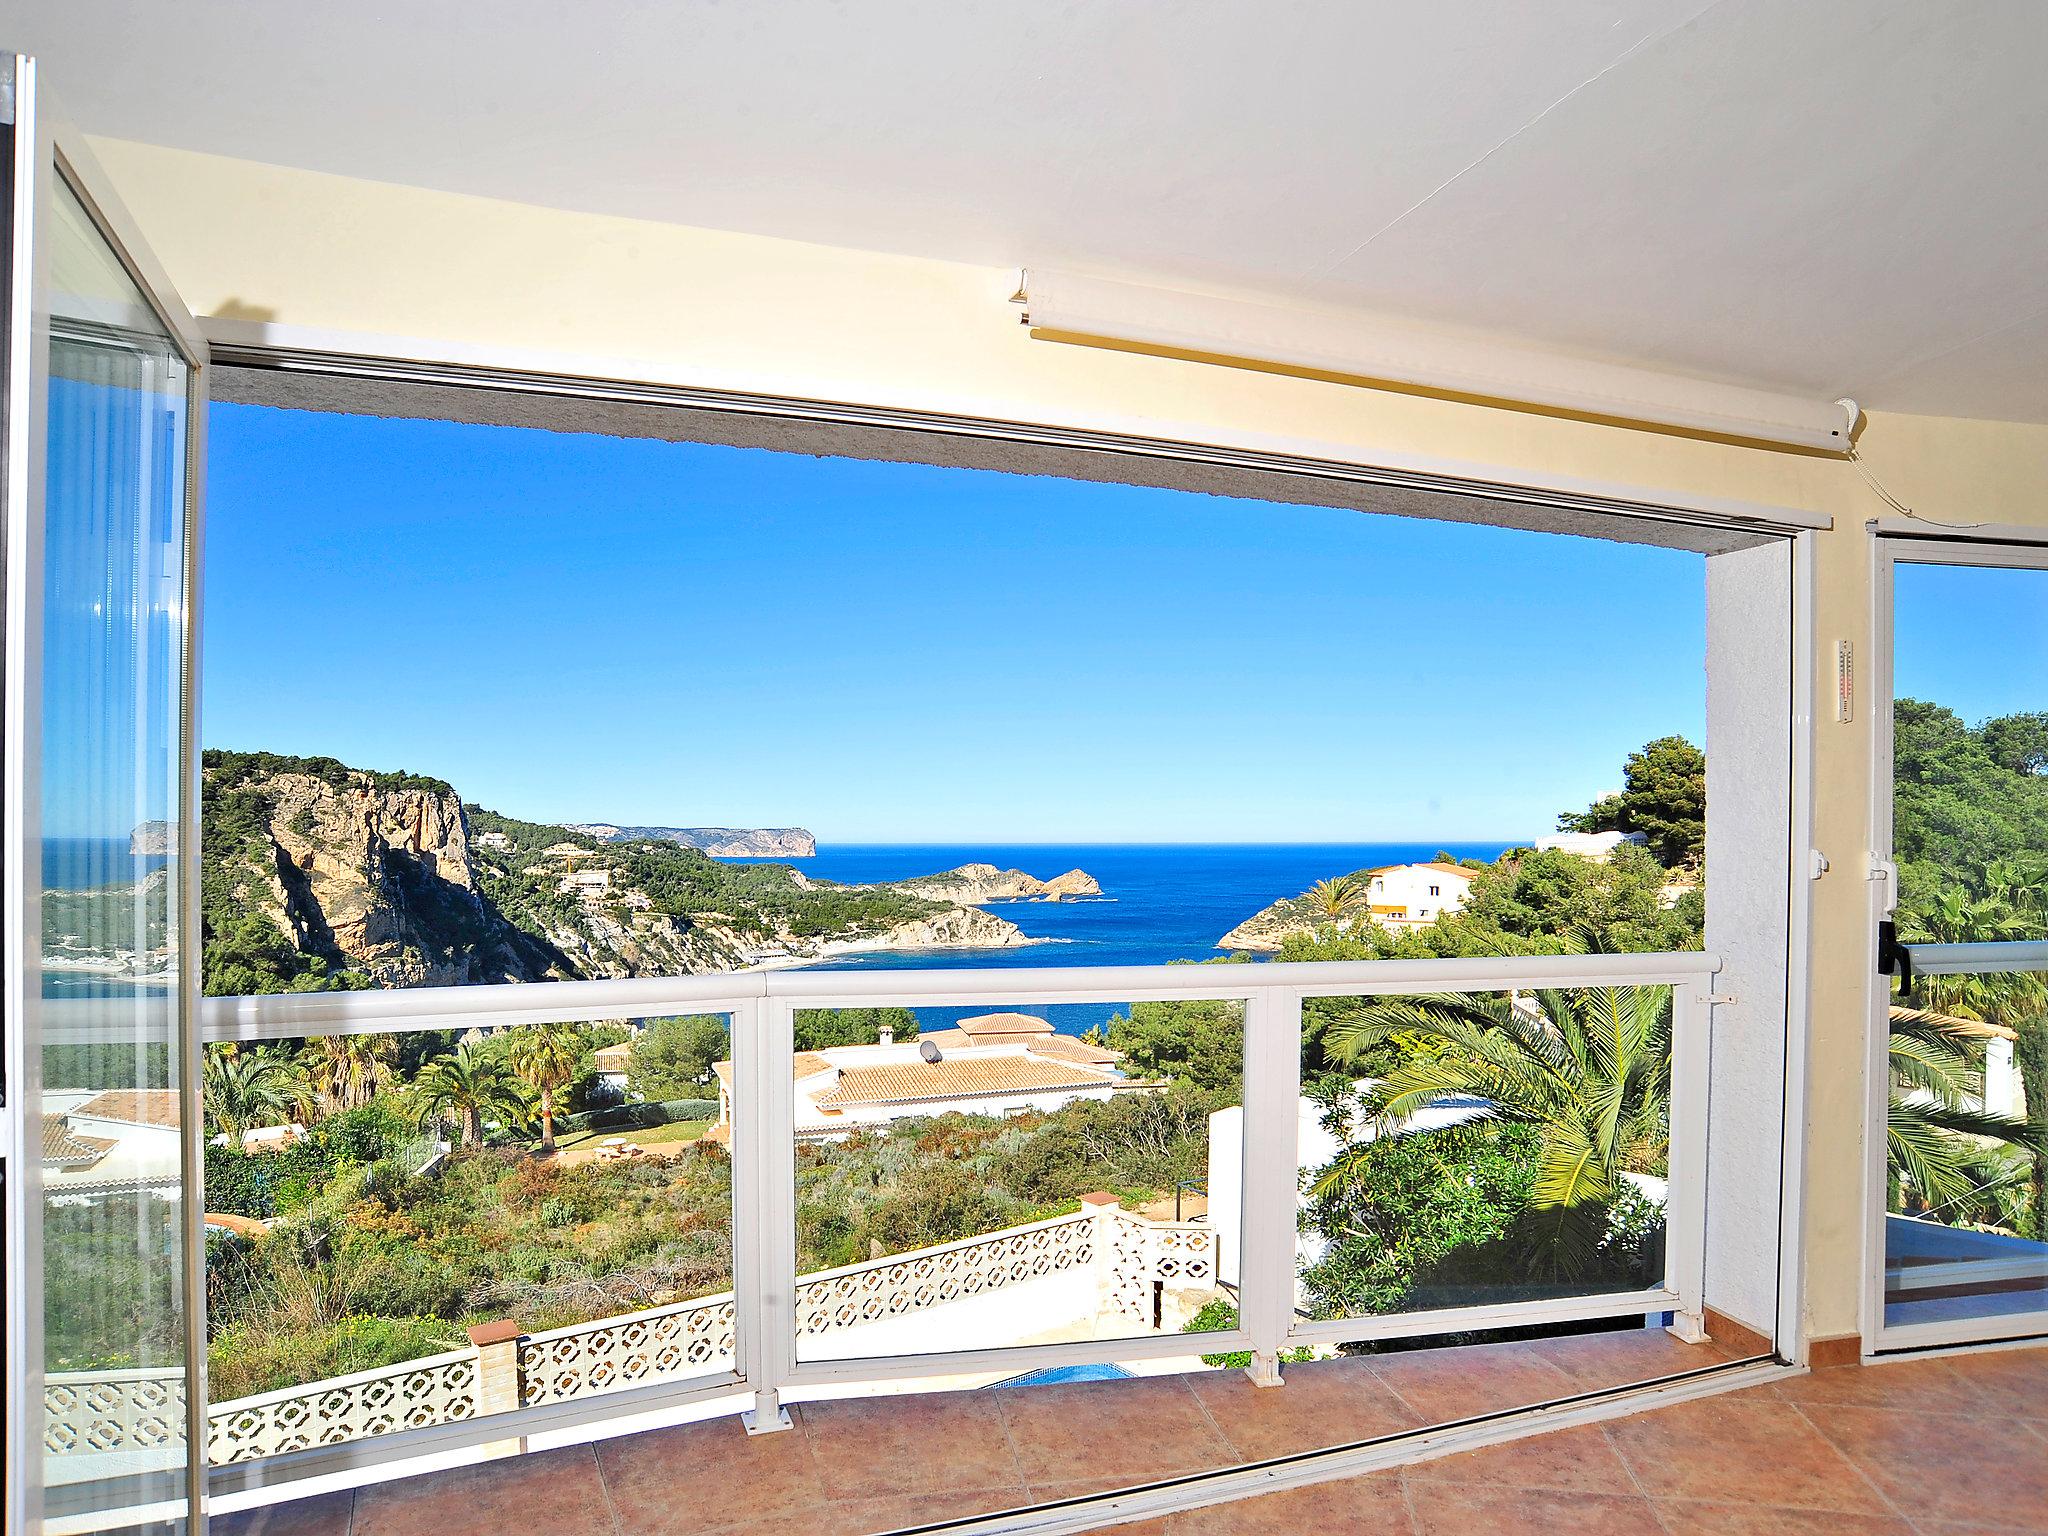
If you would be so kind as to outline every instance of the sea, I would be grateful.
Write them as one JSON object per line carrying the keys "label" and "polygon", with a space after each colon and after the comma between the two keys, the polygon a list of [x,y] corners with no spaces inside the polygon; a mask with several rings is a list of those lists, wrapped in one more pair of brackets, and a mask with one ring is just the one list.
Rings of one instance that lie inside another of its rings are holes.
{"label": "sea", "polygon": [[[1216,958],[1221,935],[1272,902],[1299,894],[1318,880],[1382,865],[1427,861],[1439,852],[1491,861],[1512,844],[1435,841],[1313,844],[1053,844],[1049,843],[821,844],[812,858],[724,860],[729,863],[788,863],[810,877],[851,884],[892,881],[937,873],[975,862],[1020,869],[1046,880],[1077,867],[1097,879],[1103,894],[1078,900],[993,902],[987,907],[1042,943],[996,949],[885,951],[833,957],[804,969],[841,970],[1020,968],[1145,965]],[[132,854],[125,839],[52,839],[44,843],[44,882],[50,889],[80,889],[138,880],[168,862],[162,854]],[[1082,1033],[1121,1011],[1121,1004],[1004,1004],[1005,1009],[1044,1016],[1062,1033]],[[45,978],[51,994],[111,994],[127,990],[100,977],[54,973]],[[919,1007],[920,1026],[937,1029],[989,1008],[980,1006]]]}
{"label": "sea", "polygon": [[[820,844],[814,858],[794,860],[727,860],[734,863],[788,862],[808,876],[845,883],[874,883],[945,871],[973,861],[1021,870],[1045,880],[1077,867],[1096,878],[1101,897],[1055,902],[1025,900],[989,903],[988,908],[1044,943],[996,949],[879,952],[837,956],[804,968],[814,970],[954,969],[1148,965],[1219,957],[1218,938],[1274,901],[1297,895],[1321,879],[1382,865],[1427,861],[1439,852],[1491,861],[1511,843],[1438,842],[1321,844]],[[1120,1004],[1006,1004],[1003,1009],[1045,1016],[1062,1033],[1082,1033],[1121,1011]],[[941,1028],[989,1007],[918,1007],[921,1027]]]}

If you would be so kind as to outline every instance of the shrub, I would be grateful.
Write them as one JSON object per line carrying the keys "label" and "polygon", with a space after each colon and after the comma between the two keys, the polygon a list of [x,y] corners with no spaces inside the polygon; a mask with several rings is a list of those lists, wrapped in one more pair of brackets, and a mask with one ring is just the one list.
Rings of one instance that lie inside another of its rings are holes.
{"label": "shrub", "polygon": [[556,1118],[557,1136],[574,1132],[642,1129],[695,1120],[716,1120],[720,1107],[716,1100],[692,1098],[663,1101],[619,1104]]}

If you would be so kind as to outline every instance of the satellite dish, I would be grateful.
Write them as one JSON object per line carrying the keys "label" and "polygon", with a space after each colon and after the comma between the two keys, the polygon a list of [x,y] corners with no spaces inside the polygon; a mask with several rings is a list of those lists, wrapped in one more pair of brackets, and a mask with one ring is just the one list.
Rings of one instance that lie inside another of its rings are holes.
{"label": "satellite dish", "polygon": [[927,1063],[938,1063],[941,1059],[941,1052],[938,1046],[930,1040],[921,1040],[919,1046],[919,1054],[922,1060]]}

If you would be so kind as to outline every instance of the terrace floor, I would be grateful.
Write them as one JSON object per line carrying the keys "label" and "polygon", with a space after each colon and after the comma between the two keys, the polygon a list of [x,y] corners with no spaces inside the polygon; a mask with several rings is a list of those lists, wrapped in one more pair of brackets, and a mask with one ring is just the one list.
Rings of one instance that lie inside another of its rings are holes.
{"label": "terrace floor", "polygon": [[[219,1536],[478,1536],[545,1527],[632,1536],[862,1536],[1307,1449],[1662,1376],[1721,1358],[1656,1332],[1629,1332],[1318,1362],[1288,1367],[1283,1388],[1261,1391],[1235,1372],[810,1403],[794,1407],[795,1431],[749,1439],[731,1418],[619,1437],[216,1518]],[[1861,1536],[1953,1536],[2048,1532],[2048,1347],[1846,1367],[1416,1465],[1115,1528],[1139,1536],[1250,1536],[1363,1532],[1432,1536],[1567,1532],[1579,1536],[1763,1536],[1792,1531]]]}

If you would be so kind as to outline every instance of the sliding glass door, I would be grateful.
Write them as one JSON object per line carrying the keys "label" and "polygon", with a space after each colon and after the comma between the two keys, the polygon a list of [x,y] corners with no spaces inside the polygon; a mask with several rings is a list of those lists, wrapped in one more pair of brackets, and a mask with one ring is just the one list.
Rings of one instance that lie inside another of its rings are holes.
{"label": "sliding glass door", "polygon": [[1868,1304],[1879,1349],[2048,1334],[2048,547],[1885,537],[1878,556],[1880,700],[1877,819],[1879,969],[1890,974],[1874,1024],[1872,1111],[1885,1134],[1874,1138]]}
{"label": "sliding glass door", "polygon": [[36,1427],[9,1437],[8,1496],[16,1526],[60,1532],[196,1526],[189,1415],[203,1399],[195,1350],[204,1260],[192,1198],[199,1146],[191,1037],[194,930],[191,891],[192,600],[198,416],[204,350],[191,321],[122,225],[85,155],[54,129],[30,60],[11,57],[11,203],[8,227],[6,652],[7,1156],[10,1423]]}

